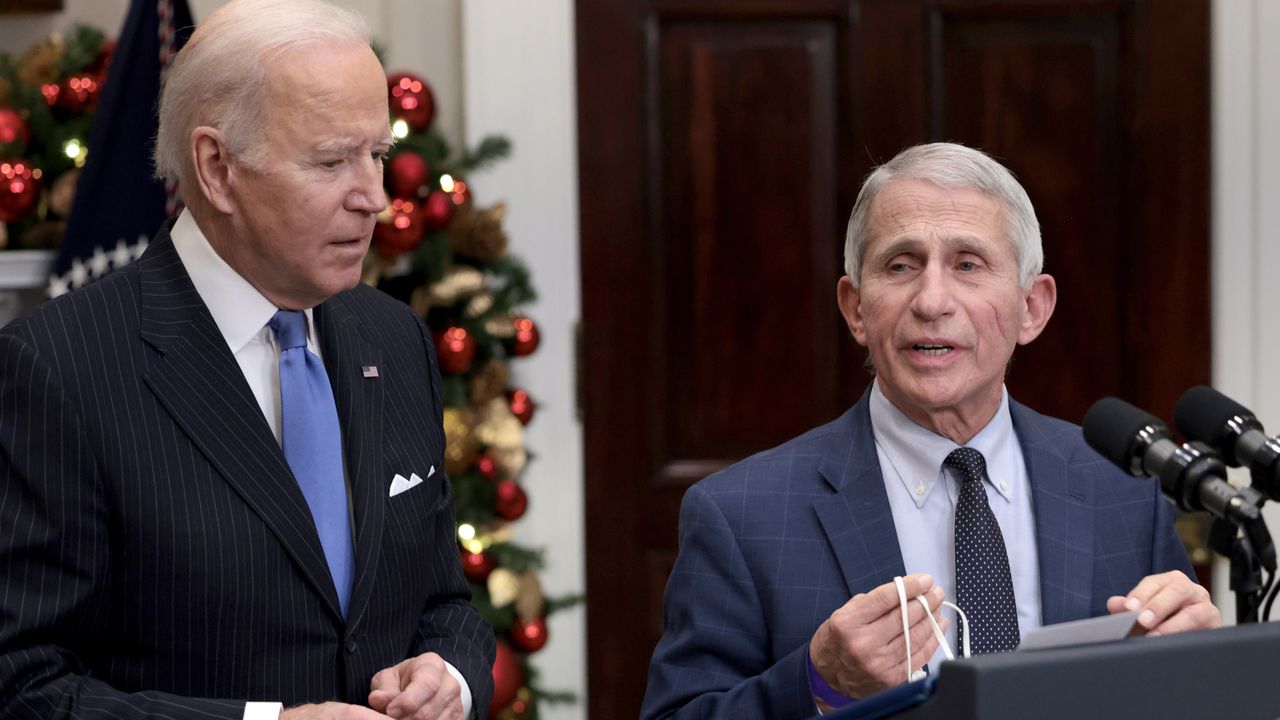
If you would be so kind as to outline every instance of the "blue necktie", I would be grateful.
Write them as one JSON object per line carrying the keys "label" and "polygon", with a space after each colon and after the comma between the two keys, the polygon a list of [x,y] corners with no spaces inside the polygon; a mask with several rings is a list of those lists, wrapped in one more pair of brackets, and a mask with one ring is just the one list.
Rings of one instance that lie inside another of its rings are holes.
{"label": "blue necktie", "polygon": [[282,443],[284,454],[310,508],[338,595],[342,616],[346,617],[354,576],[354,553],[349,519],[342,450],[342,440],[336,407],[330,383],[320,359],[306,349],[306,317],[302,311],[279,310],[268,323],[280,344],[279,374],[282,415]]}
{"label": "blue necktie", "polygon": [[963,446],[951,452],[944,461],[944,465],[957,470],[962,482],[955,513],[955,574],[957,604],[964,611],[972,625],[969,629],[974,654],[1003,652],[1015,649],[1020,644],[1020,633],[1008,555],[1000,527],[990,507],[983,483],[986,476],[985,460],[979,451]]}

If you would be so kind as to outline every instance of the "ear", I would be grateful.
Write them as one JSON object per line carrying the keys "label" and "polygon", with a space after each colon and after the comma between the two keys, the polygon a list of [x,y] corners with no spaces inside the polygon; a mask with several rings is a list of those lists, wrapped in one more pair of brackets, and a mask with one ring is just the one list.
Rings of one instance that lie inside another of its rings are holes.
{"label": "ear", "polygon": [[194,129],[190,136],[190,152],[196,181],[200,192],[211,206],[221,213],[228,214],[233,211],[235,204],[232,197],[232,185],[231,180],[233,169],[230,154],[222,140],[220,133],[216,128],[201,126]]}
{"label": "ear", "polygon": [[855,287],[847,275],[841,277],[837,286],[837,300],[839,308],[854,339],[862,346],[866,346],[866,336],[864,319],[861,307],[861,298],[859,288]]}
{"label": "ear", "polygon": [[1024,345],[1029,343],[1039,335],[1047,324],[1056,305],[1056,283],[1052,276],[1044,273],[1033,278],[1031,288],[1025,292],[1024,300],[1025,307],[1018,339],[1018,343]]}

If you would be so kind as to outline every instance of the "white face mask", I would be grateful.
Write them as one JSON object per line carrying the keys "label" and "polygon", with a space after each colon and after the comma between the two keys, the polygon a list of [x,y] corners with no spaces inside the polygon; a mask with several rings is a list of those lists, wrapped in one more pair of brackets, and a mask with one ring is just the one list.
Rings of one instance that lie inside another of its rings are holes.
{"label": "white face mask", "polygon": [[[913,670],[911,666],[911,656],[912,656],[909,619],[909,602],[907,598],[903,578],[895,575],[894,580],[899,599],[906,649],[905,671],[908,682],[923,680],[927,676],[923,669]],[[926,600],[922,596],[914,598],[921,604],[932,627],[933,632],[947,660],[956,659],[945,637]],[[953,603],[945,601],[942,604],[953,609],[957,615],[960,641],[964,658],[971,657],[967,618],[961,609]]]}

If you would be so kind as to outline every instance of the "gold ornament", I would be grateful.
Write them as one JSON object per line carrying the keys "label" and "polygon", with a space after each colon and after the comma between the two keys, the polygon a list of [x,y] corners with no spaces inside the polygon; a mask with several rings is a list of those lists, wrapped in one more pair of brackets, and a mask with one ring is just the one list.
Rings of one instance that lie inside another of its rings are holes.
{"label": "gold ornament", "polygon": [[492,571],[487,580],[487,586],[490,596],[490,601],[495,608],[502,608],[516,601],[522,590],[520,577],[514,572],[506,568],[497,568]]}
{"label": "gold ornament", "polygon": [[65,53],[65,45],[60,35],[54,34],[33,46],[22,56],[17,73],[19,81],[29,86],[37,88],[46,83],[56,83],[60,80],[59,65]]}
{"label": "gold ornament", "polygon": [[514,318],[508,314],[503,316],[493,317],[486,321],[484,326],[487,333],[498,339],[508,339],[514,337],[516,330],[514,324]]}
{"label": "gold ornament", "polygon": [[509,523],[504,523],[489,531],[487,536],[492,544],[503,544],[512,542],[514,539],[514,530]]}
{"label": "gold ornament", "polygon": [[508,238],[501,225],[506,213],[506,204],[501,202],[485,209],[477,209],[471,205],[465,205],[459,208],[449,228],[449,238],[456,254],[485,262],[495,262],[507,252]]}
{"label": "gold ornament", "polygon": [[479,407],[480,420],[475,429],[475,433],[480,443],[488,447],[492,450],[519,447],[523,446],[523,426],[513,414],[504,398],[498,397]]}
{"label": "gold ornament", "polygon": [[74,201],[76,186],[81,170],[76,168],[63,173],[53,182],[49,192],[49,208],[58,215],[65,218],[69,216]]}
{"label": "gold ornament", "polygon": [[516,612],[521,621],[528,623],[545,616],[546,603],[545,596],[537,576],[533,571],[528,571],[518,577],[518,594],[515,600]]}
{"label": "gold ornament", "polygon": [[472,319],[480,317],[491,309],[494,303],[494,299],[492,294],[488,292],[477,292],[470,300],[467,304],[463,313],[465,318]]}
{"label": "gold ornament", "polygon": [[445,463],[445,471],[451,475],[459,475],[469,469],[475,461],[480,449],[480,444],[475,431],[476,420],[475,413],[469,409],[445,408],[443,415],[443,424],[446,436]]}
{"label": "gold ornament", "polygon": [[498,468],[499,475],[504,478],[516,478],[527,464],[527,451],[522,447],[512,447],[510,448],[491,448],[488,452]]}
{"label": "gold ornament", "polygon": [[484,275],[480,270],[467,266],[456,266],[449,269],[439,281],[430,286],[430,301],[435,305],[452,305],[461,298],[483,289],[484,285]]}
{"label": "gold ornament", "polygon": [[508,383],[508,371],[505,364],[495,360],[491,360],[476,370],[470,379],[469,384],[470,398],[472,403],[476,405],[484,405],[497,398],[503,397]]}

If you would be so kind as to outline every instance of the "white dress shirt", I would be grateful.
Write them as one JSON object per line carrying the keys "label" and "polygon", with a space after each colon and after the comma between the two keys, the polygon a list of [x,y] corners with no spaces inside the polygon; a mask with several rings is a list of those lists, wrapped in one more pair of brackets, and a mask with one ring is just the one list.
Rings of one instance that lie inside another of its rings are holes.
{"label": "white dress shirt", "polygon": [[[212,247],[188,210],[183,210],[170,233],[175,249],[193,283],[236,359],[278,443],[282,439],[279,370],[280,349],[274,333],[267,324],[279,309],[227,263]],[[282,710],[281,702],[248,702],[243,720],[277,720]],[[459,671],[446,661],[446,670],[460,683],[462,705],[466,716],[471,717],[472,698],[468,684]],[[323,361],[315,333],[312,309],[306,309],[307,331],[307,349]]]}
{"label": "white dress shirt", "polygon": [[[877,379],[871,392],[869,410],[880,466],[891,509],[906,573],[928,573],[945,592],[947,600],[954,603],[954,514],[962,479],[941,463],[957,446],[953,441],[915,423],[884,397]],[[1007,391],[1002,388],[1002,400],[994,417],[966,445],[981,452],[986,461],[988,480],[984,484],[993,513],[999,524],[1008,553],[1021,634],[1042,624],[1037,545],[1031,488],[1021,448],[1012,426]],[[952,618],[951,645],[958,658],[957,623],[952,611],[944,608],[943,613]],[[929,662],[929,670],[935,674],[944,657],[940,649]]]}

